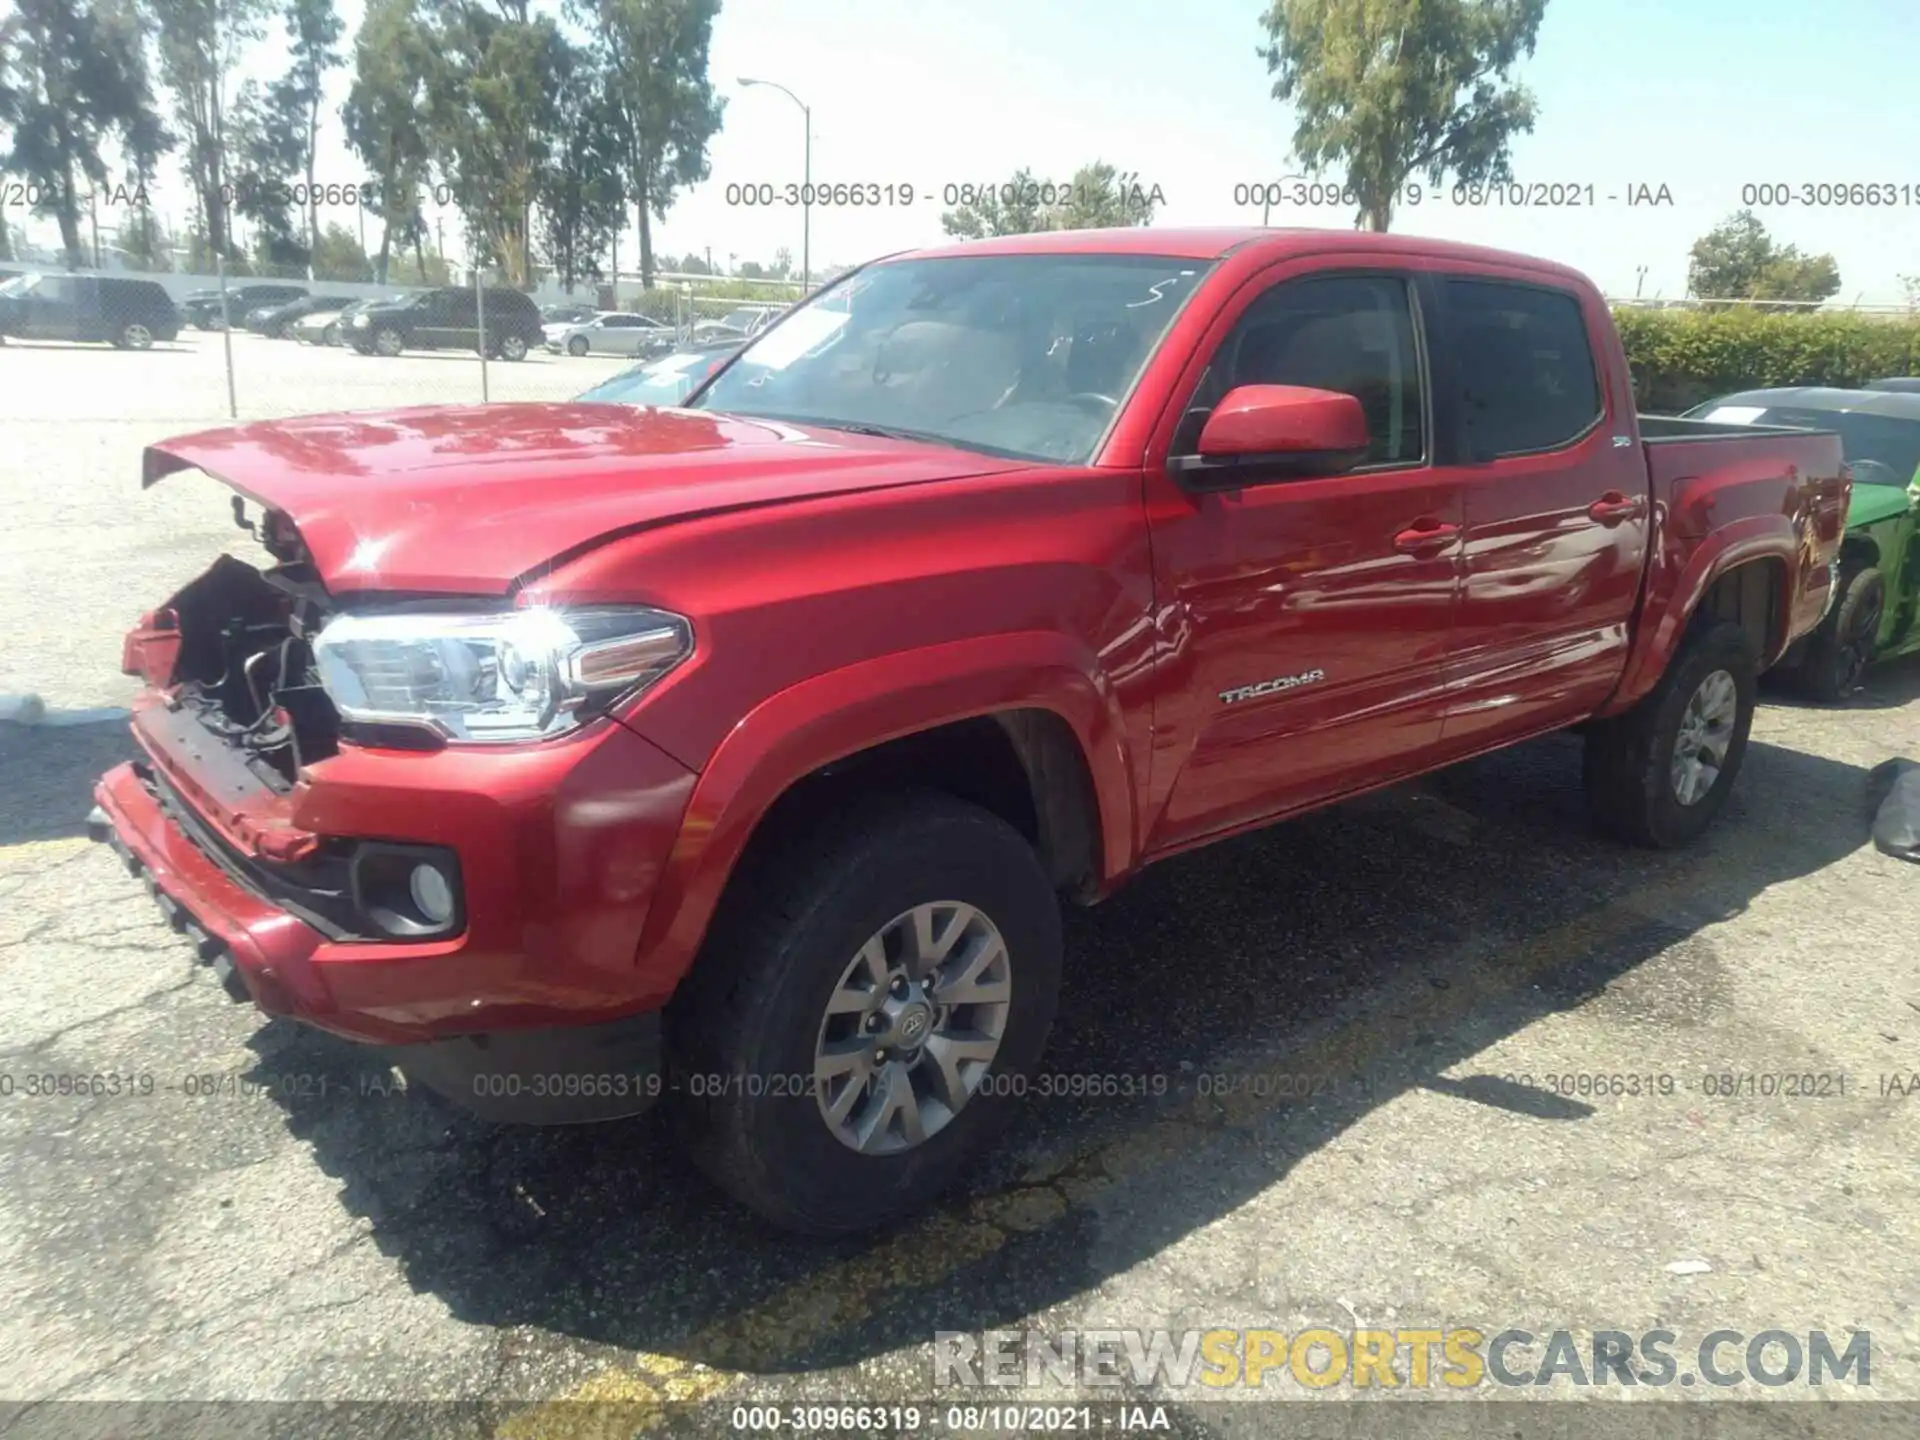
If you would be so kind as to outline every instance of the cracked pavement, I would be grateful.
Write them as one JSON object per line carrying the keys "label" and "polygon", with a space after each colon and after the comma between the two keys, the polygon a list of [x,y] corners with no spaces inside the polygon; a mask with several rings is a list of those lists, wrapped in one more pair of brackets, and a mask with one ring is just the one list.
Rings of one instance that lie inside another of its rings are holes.
{"label": "cracked pavement", "polygon": [[[1155,1094],[1037,1098],[964,1190],[927,1216],[873,1237],[822,1245],[777,1234],[722,1199],[679,1162],[657,1118],[555,1132],[490,1127],[400,1084],[380,1058],[232,1003],[110,853],[79,838],[93,776],[132,752],[123,725],[0,731],[0,1314],[0,1396],[17,1434],[69,1434],[63,1401],[486,1401],[484,1414],[437,1419],[451,1434],[587,1434],[594,1404],[614,1406],[621,1435],[699,1415],[714,1429],[740,1401],[927,1401],[935,1330],[1444,1327],[1677,1331],[1685,1347],[1709,1330],[1872,1331],[1874,1397],[1920,1400],[1920,1209],[1913,1200],[1920,1099],[1880,1093],[1882,1077],[1920,1072],[1920,871],[1871,849],[1861,795],[1870,766],[1920,746],[1920,664],[1883,668],[1845,709],[1819,711],[1768,695],[1731,809],[1703,845],[1675,856],[1625,851],[1590,837],[1581,811],[1577,741],[1548,739],[1155,868],[1103,908],[1069,915],[1066,989],[1046,1068],[1054,1075],[1147,1077]],[[13,463],[0,483],[0,690],[36,689],[57,709],[125,703],[116,645],[126,622],[232,541],[220,494],[138,495],[138,444],[219,418],[78,423],[0,417],[14,453],[68,457],[52,501]],[[1844,1095],[1708,1094],[1721,1076],[1844,1075]],[[1224,1405],[1176,1418],[1191,1433],[1265,1433],[1253,1411]],[[288,403],[358,356],[286,355]],[[1672,1094],[1583,1095],[1577,1075],[1673,1077]],[[1752,1386],[1667,1400],[1810,1398]],[[1350,1397],[1270,1381],[1269,1399]],[[0,396],[22,356],[0,350]],[[1071,1397],[1059,1389],[959,1399]]]}

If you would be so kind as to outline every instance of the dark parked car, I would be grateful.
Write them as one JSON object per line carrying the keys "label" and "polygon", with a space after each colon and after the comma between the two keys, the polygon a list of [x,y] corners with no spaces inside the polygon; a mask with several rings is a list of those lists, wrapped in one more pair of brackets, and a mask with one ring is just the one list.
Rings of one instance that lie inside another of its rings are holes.
{"label": "dark parked car", "polygon": [[353,302],[355,297],[343,295],[308,295],[289,302],[265,304],[250,311],[245,318],[245,329],[269,338],[286,338],[292,323],[309,314],[324,310],[337,310]]}
{"label": "dark parked car", "polygon": [[1868,382],[1864,388],[1874,391],[1920,393],[1920,376],[1905,376],[1903,377],[1888,377]]}
{"label": "dark parked car", "polygon": [[175,340],[180,330],[180,316],[166,291],[154,281],[115,277],[28,273],[0,283],[0,334],[22,338],[111,343],[119,348],[145,350],[155,342]]}
{"label": "dark parked car", "polygon": [[[305,297],[308,293],[304,286],[280,283],[229,287],[226,292],[226,313],[237,325],[253,310],[271,304],[283,304]],[[218,330],[222,322],[221,291],[193,292],[182,302],[181,311],[186,319],[201,330]]]}
{"label": "dark parked car", "polygon": [[406,349],[469,349],[517,362],[544,340],[540,311],[528,295],[505,287],[488,288],[484,295],[485,345],[481,342],[479,304],[475,291],[466,287],[441,287],[416,294],[401,301],[367,306],[344,323],[344,342],[363,354],[397,355]]}

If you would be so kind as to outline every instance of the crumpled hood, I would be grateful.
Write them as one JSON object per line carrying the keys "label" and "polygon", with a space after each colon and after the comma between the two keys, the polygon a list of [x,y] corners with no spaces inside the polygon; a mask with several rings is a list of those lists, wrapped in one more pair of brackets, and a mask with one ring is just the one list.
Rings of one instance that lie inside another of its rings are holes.
{"label": "crumpled hood", "polygon": [[178,437],[148,447],[143,458],[143,487],[181,469],[196,468],[294,522],[328,590],[501,593],[534,569],[613,536],[701,514],[1011,470],[1024,464],[960,450],[705,412],[591,404],[553,403],[444,406],[314,416],[237,426]]}

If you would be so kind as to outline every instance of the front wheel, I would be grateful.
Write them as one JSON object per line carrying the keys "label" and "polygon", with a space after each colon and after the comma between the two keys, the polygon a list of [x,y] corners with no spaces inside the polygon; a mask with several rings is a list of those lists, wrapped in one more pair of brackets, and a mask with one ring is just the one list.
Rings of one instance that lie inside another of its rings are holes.
{"label": "front wheel", "polygon": [[1653,848],[1675,848],[1699,837],[1722,809],[1743,761],[1756,701],[1758,658],[1753,642],[1739,625],[1718,621],[1693,631],[1653,690],[1628,712],[1594,722],[1585,735],[1584,780],[1589,808],[1598,829],[1616,839]]}
{"label": "front wheel", "polygon": [[524,360],[528,352],[527,340],[518,335],[507,335],[500,341],[496,352],[500,357],[510,362],[518,362]]}
{"label": "front wheel", "polygon": [[723,1189],[783,1227],[819,1236],[859,1231],[911,1212],[959,1178],[1024,1095],[1051,1026],[1059,977],[1062,928],[1056,898],[1032,848],[1017,831],[989,812],[937,793],[881,798],[759,841],[725,896],[703,954],[667,1014],[675,1123],[697,1162]]}
{"label": "front wheel", "polygon": [[403,338],[398,330],[390,327],[382,327],[374,332],[372,339],[372,350],[382,357],[391,358],[399,356],[404,348]]}
{"label": "front wheel", "polygon": [[1858,687],[1875,650],[1884,608],[1885,584],[1878,569],[1866,566],[1842,573],[1840,595],[1818,629],[1809,638],[1802,657],[1789,678],[1801,695],[1820,703],[1837,703]]}
{"label": "front wheel", "polygon": [[589,343],[585,337],[575,336],[568,341],[567,348],[569,355],[577,358],[586,356],[589,351]]}
{"label": "front wheel", "polygon": [[337,325],[330,324],[324,328],[320,338],[320,343],[324,346],[337,346],[340,342],[340,333]]}
{"label": "front wheel", "polygon": [[137,350],[149,350],[153,343],[152,333],[147,326],[137,323],[129,323],[123,327],[114,340],[115,347]]}

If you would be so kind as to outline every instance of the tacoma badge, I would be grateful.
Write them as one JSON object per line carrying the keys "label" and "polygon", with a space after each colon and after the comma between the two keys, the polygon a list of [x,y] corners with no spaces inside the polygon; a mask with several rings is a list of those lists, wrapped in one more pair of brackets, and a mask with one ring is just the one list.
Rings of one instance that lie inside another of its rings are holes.
{"label": "tacoma badge", "polygon": [[1254,684],[1235,688],[1219,692],[1219,697],[1224,704],[1232,704],[1317,682],[1325,678],[1325,672],[1319,668],[1295,675],[1278,677]]}

